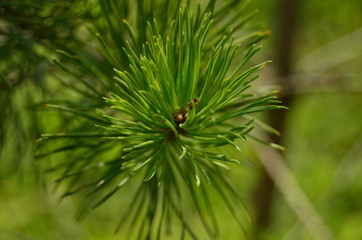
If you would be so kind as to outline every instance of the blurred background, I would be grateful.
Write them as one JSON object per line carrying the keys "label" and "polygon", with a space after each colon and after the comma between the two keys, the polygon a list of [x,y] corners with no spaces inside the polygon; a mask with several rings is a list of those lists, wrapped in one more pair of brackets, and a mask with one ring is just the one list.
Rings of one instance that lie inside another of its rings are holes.
{"label": "blurred background", "polygon": [[[252,221],[246,224],[248,236],[224,219],[226,232],[221,239],[247,239],[284,240],[335,239],[347,240],[362,239],[362,180],[362,86],[362,0],[337,1],[287,0],[266,1],[253,0],[251,6],[260,10],[253,22],[262,23],[264,29],[271,29],[271,36],[262,42],[264,48],[253,61],[258,62],[268,59],[274,60],[261,73],[262,77],[256,82],[259,87],[270,86],[281,90],[280,97],[284,105],[289,107],[289,111],[275,111],[263,116],[266,121],[282,133],[279,137],[270,136],[274,142],[283,145],[287,150],[282,153],[271,152],[257,145],[243,145],[245,157],[259,164],[251,170],[233,166],[232,175],[250,212]],[[75,199],[69,198],[59,201],[59,189],[54,191],[39,169],[33,156],[36,138],[45,130],[51,130],[54,119],[40,117],[32,110],[31,106],[47,98],[59,85],[51,85],[52,91],[47,88],[47,83],[59,69],[48,61],[54,54],[54,50],[72,48],[86,49],[83,43],[88,41],[89,35],[84,34],[84,22],[91,16],[79,14],[78,8],[82,8],[81,1],[71,1],[67,4],[57,5],[57,1],[0,1],[0,239],[120,239],[113,233],[118,220],[117,213],[121,199],[113,198],[100,209],[95,210],[82,222],[75,221],[74,217],[77,207]],[[221,217],[224,209],[219,209]]]}

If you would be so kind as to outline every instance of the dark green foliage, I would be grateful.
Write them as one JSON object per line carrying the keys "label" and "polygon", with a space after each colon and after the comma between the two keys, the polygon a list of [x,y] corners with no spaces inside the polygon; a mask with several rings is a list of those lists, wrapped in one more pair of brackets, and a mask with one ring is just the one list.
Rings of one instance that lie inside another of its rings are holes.
{"label": "dark green foliage", "polygon": [[48,92],[45,81],[48,73],[55,69],[49,63],[49,56],[53,54],[54,49],[80,46],[79,40],[76,36],[77,27],[81,19],[79,15],[75,10],[78,2],[56,1],[0,1],[0,104],[1,108],[0,115],[0,154],[1,162],[0,179],[10,177],[14,172],[23,170],[33,164],[22,159],[28,159],[33,149],[34,140],[42,131],[39,126],[40,121],[30,109],[31,104],[39,103]]}

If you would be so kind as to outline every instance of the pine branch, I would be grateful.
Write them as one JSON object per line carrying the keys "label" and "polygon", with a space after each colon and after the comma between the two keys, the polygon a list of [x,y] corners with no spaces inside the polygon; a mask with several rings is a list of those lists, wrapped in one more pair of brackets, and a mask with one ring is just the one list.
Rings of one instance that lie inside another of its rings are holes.
{"label": "pine branch", "polygon": [[[42,146],[49,148],[51,141],[55,146],[49,151],[55,154],[64,151],[67,155],[59,164],[50,168],[48,172],[59,174],[56,184],[68,184],[63,197],[82,192],[84,198],[80,212],[80,217],[90,210],[100,206],[128,185],[136,186],[135,195],[119,225],[118,230],[129,223],[129,236],[148,239],[158,238],[164,234],[161,225],[171,226],[169,219],[178,219],[186,234],[197,240],[199,234],[185,221],[185,216],[191,212],[197,215],[207,235],[213,239],[218,237],[218,219],[212,207],[214,200],[208,197],[213,190],[222,200],[234,219],[242,227],[242,217],[235,211],[242,203],[232,183],[227,178],[232,165],[240,161],[223,154],[223,147],[228,145],[240,150],[235,141],[249,137],[255,125],[249,114],[274,109],[282,109],[273,92],[260,97],[249,92],[252,82],[259,76],[255,73],[266,63],[247,68],[249,59],[260,50],[250,38],[241,43],[234,40],[232,31],[225,28],[225,23],[217,26],[213,19],[218,19],[225,15],[224,11],[238,2],[225,3],[220,9],[215,6],[215,1],[209,1],[207,5],[177,5],[167,2],[166,9],[170,14],[161,13],[155,17],[155,9],[142,5],[143,1],[131,2],[126,1],[122,12],[115,1],[100,1],[100,6],[102,21],[96,21],[92,28],[103,63],[85,52],[60,52],[68,62],[54,61],[76,84],[70,88],[86,102],[96,102],[102,113],[90,107],[86,111],[75,104],[63,105],[54,103],[43,106],[58,111],[69,119],[58,133],[44,134],[40,139],[39,158],[50,154]],[[120,28],[115,18],[132,16],[129,10],[136,4],[139,18],[134,22],[125,18]],[[249,16],[245,16],[236,25],[237,30],[244,25]],[[93,30],[100,26],[106,27],[109,32]],[[236,60],[241,52],[245,53],[241,60]],[[273,130],[259,123],[264,129]],[[166,4],[160,0],[154,4]],[[143,16],[153,17],[146,21]],[[228,22],[238,19],[233,17]],[[69,118],[70,114],[77,118]]]}

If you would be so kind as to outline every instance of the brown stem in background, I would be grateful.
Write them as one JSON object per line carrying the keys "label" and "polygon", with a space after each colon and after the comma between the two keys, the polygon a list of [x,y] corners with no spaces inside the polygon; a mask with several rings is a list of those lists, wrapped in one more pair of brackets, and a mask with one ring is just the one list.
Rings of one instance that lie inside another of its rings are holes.
{"label": "brown stem in background", "polygon": [[[278,82],[276,82],[286,94],[281,94],[280,99],[283,105],[289,107],[293,99],[293,87],[289,78],[292,72],[292,58],[294,47],[293,40],[297,29],[296,25],[298,13],[300,8],[300,0],[278,0],[278,6],[279,12],[277,12],[278,23],[275,38],[276,36],[275,64]],[[255,192],[255,202],[257,211],[255,231],[257,235],[265,230],[271,224],[271,209],[274,190],[275,186],[267,172],[263,170],[260,176],[260,179]],[[283,110],[281,111],[271,111],[269,117],[269,124],[276,129],[283,133],[285,129],[285,124],[288,111]],[[284,140],[280,137],[274,135],[269,137],[274,143],[281,144]]]}

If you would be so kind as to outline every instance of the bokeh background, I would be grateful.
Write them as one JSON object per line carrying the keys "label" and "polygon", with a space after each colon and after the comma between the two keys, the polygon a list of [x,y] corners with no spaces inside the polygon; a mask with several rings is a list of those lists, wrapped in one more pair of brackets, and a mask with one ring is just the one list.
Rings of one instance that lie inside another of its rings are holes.
{"label": "bokeh background", "polygon": [[[282,133],[279,137],[271,137],[273,141],[284,146],[287,151],[280,153],[270,152],[256,144],[242,144],[245,157],[256,164],[251,168],[233,167],[232,175],[250,212],[252,221],[245,223],[248,235],[239,230],[228,221],[229,216],[225,215],[223,209],[218,210],[225,228],[223,239],[307,240],[312,239],[334,239],[349,240],[362,239],[362,180],[362,81],[362,0],[337,1],[287,0],[266,1],[253,0],[250,7],[259,9],[259,13],[252,22],[271,30],[271,36],[262,42],[264,48],[253,61],[274,60],[261,72],[262,76],[257,82],[258,87],[271,86],[281,90],[280,97],[288,111],[276,111],[264,116],[265,120]],[[57,5],[55,1],[0,1],[0,239],[120,239],[113,233],[119,218],[117,214],[124,200],[120,197],[113,198],[101,208],[94,211],[82,222],[75,221],[74,216],[77,210],[77,201],[73,198],[59,199],[61,189],[53,189],[49,179],[37,166],[47,164],[33,159],[36,138],[43,132],[51,129],[56,120],[53,115],[40,117],[31,106],[47,98],[61,85],[48,84],[58,68],[49,62],[56,48],[75,47],[88,49],[83,43],[92,40],[85,32],[84,22],[88,16],[79,16],[77,9],[83,7],[81,1],[70,2],[66,7]]]}

